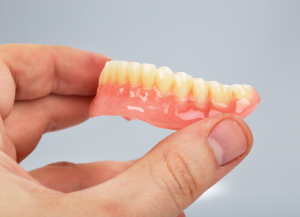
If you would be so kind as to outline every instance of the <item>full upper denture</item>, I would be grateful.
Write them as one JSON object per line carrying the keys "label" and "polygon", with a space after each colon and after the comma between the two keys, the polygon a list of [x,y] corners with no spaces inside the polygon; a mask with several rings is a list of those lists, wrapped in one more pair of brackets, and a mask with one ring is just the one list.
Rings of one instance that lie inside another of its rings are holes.
{"label": "full upper denture", "polygon": [[192,123],[217,113],[232,113],[244,118],[250,114],[257,106],[260,101],[260,98],[256,91],[250,85],[239,85],[235,84],[231,86],[226,85],[222,85],[215,81],[206,82],[201,78],[193,78],[185,73],[181,72],[175,74],[167,67],[161,67],[157,69],[155,65],[146,63],[142,64],[135,62],[118,61],[112,60],[106,64],[100,76],[97,94],[90,107],[90,116],[111,115],[123,116],[127,119],[139,119],[158,127],[177,130],[182,128]]}

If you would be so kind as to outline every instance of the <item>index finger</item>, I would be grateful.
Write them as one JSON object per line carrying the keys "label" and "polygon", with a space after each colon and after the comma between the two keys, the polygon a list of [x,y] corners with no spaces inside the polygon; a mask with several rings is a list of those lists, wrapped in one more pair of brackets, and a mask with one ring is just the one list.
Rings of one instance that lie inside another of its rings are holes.
{"label": "index finger", "polygon": [[104,55],[85,51],[73,48],[61,46],[35,45],[13,44],[8,45],[0,45],[0,115],[5,118],[10,112],[12,108],[14,100],[25,100],[39,98],[52,93],[63,95],[73,95],[88,96],[95,95],[98,84],[98,78],[105,64],[110,58]]}

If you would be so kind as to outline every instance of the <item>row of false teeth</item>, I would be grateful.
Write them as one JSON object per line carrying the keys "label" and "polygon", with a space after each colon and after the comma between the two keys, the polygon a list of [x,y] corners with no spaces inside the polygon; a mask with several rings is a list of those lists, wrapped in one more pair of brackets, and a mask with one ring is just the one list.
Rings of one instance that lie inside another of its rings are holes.
{"label": "row of false teeth", "polygon": [[174,74],[170,68],[166,67],[161,67],[157,69],[155,65],[146,63],[142,64],[136,62],[118,61],[114,60],[107,62],[101,74],[99,81],[99,85],[104,85],[109,82],[112,83],[117,83],[122,85],[128,82],[130,86],[134,87],[141,85],[146,89],[152,89],[155,85],[162,95],[167,94],[172,89],[179,98],[183,99],[187,98],[191,93],[198,102],[205,102],[209,94],[212,101],[219,103],[230,102],[233,96],[237,100],[239,100],[251,96],[253,91],[252,87],[248,85],[239,85],[235,84],[231,86],[221,84],[215,81],[211,81],[207,82],[201,78],[193,78],[189,75],[183,72],[181,72]]}

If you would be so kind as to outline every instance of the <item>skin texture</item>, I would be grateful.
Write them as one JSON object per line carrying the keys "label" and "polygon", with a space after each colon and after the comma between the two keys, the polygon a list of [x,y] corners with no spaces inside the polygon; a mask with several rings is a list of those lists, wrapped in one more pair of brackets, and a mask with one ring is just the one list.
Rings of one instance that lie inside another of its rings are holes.
{"label": "skin texture", "polygon": [[[67,162],[54,163],[27,173],[19,164],[24,159],[34,150],[43,134],[73,126],[88,119],[88,108],[96,92],[99,75],[106,61],[111,59],[103,55],[82,51],[77,49],[66,47],[35,45],[0,45],[0,193],[0,216],[104,216],[108,217],[118,216],[181,217],[185,216],[183,211],[207,190],[240,163],[249,152],[253,143],[252,134],[245,122],[238,117],[230,114],[219,114],[192,124],[174,133],[163,140],[144,156],[137,160],[128,162],[108,161],[83,164],[75,164]],[[243,130],[247,143],[247,148],[246,152],[223,166],[219,166],[207,139],[209,133],[217,123],[227,119],[234,120]]]}

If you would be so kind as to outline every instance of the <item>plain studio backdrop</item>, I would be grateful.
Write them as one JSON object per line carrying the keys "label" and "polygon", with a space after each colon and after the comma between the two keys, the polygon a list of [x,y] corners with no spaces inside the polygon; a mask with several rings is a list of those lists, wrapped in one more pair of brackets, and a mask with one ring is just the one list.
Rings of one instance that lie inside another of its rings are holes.
{"label": "plain studio backdrop", "polygon": [[[156,0],[146,1],[86,1],[72,0],[34,1],[0,0],[0,43],[33,43],[55,45],[64,45],[105,54],[116,60],[131,60],[169,67],[175,72],[184,71],[194,77],[201,77],[207,81],[215,80],[223,84],[251,84],[262,97],[261,103],[253,113],[245,119],[252,130],[255,142],[251,153],[241,164],[186,210],[187,217],[212,216],[241,216],[245,217],[262,216],[300,216],[299,187],[300,180],[299,161],[300,146],[299,137],[300,21],[300,1],[265,1],[261,0],[255,1],[173,1]],[[140,121],[127,122],[123,118],[105,116],[92,119],[76,127],[44,135],[35,151],[21,164],[27,171],[57,161],[68,161],[77,163],[104,160],[129,160],[141,157],[162,139],[174,131],[157,128]]]}

